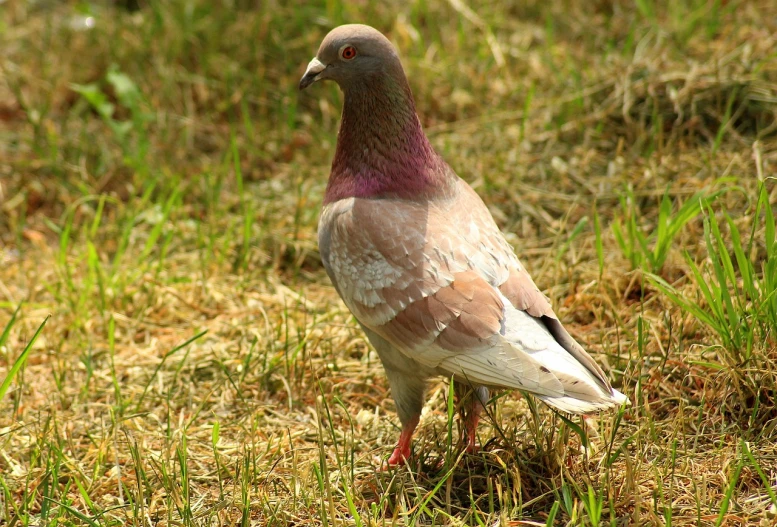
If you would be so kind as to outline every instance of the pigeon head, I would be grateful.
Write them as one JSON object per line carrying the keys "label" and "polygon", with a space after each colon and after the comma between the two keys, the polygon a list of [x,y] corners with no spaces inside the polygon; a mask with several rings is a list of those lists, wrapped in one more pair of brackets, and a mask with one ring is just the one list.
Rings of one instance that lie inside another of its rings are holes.
{"label": "pigeon head", "polygon": [[324,39],[315,58],[311,60],[299,84],[301,90],[317,81],[328,79],[337,82],[344,93],[343,111],[335,154],[324,200],[327,203],[347,198],[370,198],[399,197],[405,199],[420,199],[447,192],[456,177],[432,147],[423,131],[415,109],[413,96],[396,50],[386,37],[372,27],[351,23],[333,29]]}
{"label": "pigeon head", "polygon": [[388,75],[394,77],[405,77],[396,50],[387,38],[377,30],[369,26],[358,24],[346,24],[333,29],[323,40],[316,55],[310,62],[299,84],[301,90],[320,80],[333,80],[345,91],[365,83],[369,83],[377,76]]}

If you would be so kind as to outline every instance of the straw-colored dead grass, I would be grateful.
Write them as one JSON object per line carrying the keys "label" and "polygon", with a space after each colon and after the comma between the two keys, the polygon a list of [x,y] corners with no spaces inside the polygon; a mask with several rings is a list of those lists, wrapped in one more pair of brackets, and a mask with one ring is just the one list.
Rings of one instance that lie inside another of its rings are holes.
{"label": "straw-colored dead grass", "polygon": [[[755,209],[762,180],[772,208],[777,200],[777,72],[774,57],[777,11],[772,2],[686,1],[673,4],[602,2],[500,3],[475,11],[462,2],[328,4],[328,9],[303,6],[145,2],[138,13],[92,5],[95,27],[84,31],[78,8],[66,5],[46,9],[10,0],[0,39],[0,329],[22,304],[0,353],[1,380],[47,315],[51,315],[0,406],[0,507],[7,525],[92,524],[177,525],[544,524],[558,502],[554,525],[766,525],[774,524],[777,486],[776,328],[755,336],[751,360],[743,361],[701,320],[676,306],[648,275],[653,272],[703,307],[706,301],[684,255],[712,277],[701,212],[682,227],[660,269],[634,268],[611,229],[632,210],[643,232],[655,230],[662,196],[668,191],[676,210],[695,193],[727,190],[713,202],[716,216],[728,212],[756,262],[766,261],[766,229]],[[400,47],[428,134],[453,167],[479,191],[571,331],[587,347],[634,404],[624,412],[569,422],[513,392],[496,398],[480,431],[482,452],[467,456],[458,449],[458,423],[449,419],[446,382],[432,385],[409,469],[381,470],[399,431],[380,363],[330,285],[318,259],[315,238],[317,212],[335,139],[340,97],[331,85],[297,96],[297,77],[329,26],[358,19],[387,30]],[[107,118],[72,88],[93,83],[115,109]],[[105,75],[121,72],[142,94],[136,108]]]}

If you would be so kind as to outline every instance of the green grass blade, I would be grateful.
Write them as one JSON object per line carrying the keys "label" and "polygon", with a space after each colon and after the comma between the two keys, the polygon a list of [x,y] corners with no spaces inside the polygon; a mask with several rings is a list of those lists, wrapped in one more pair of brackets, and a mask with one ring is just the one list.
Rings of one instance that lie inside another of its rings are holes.
{"label": "green grass blade", "polygon": [[[10,369],[0,386],[0,400],[3,399],[13,380],[25,363],[34,344],[50,317],[52,316],[49,314],[39,326],[36,331]],[[10,321],[6,328],[10,328]]]}
{"label": "green grass blade", "polygon": [[[752,301],[757,301],[760,296],[755,286],[755,278],[753,274],[752,264],[749,259],[745,255],[739,231],[734,222],[728,214],[723,214],[729,227],[729,233],[731,237],[731,242],[739,273],[741,275],[743,287]],[[745,306],[740,304],[740,309],[744,311]],[[732,277],[736,280],[736,274]]]}
{"label": "green grass blade", "polygon": [[67,504],[48,498],[52,502],[66,510],[70,514],[74,516],[91,527],[100,527],[100,524],[95,521],[81,512]]}
{"label": "green grass blade", "polygon": [[677,305],[683,309],[688,311],[711,328],[718,328],[719,324],[717,320],[711,316],[698,305],[694,302],[685,298],[679,291],[668,283],[660,276],[649,273],[645,273],[645,277],[649,279],[651,283],[666,295]]}
{"label": "green grass blade", "polygon": [[740,445],[744,455],[747,459],[752,467],[758,474],[761,480],[764,485],[764,489],[768,495],[772,503],[777,507],[777,495],[773,489],[771,480],[764,472],[762,468],[755,458],[751,451],[748,443],[743,440],[740,440]]}
{"label": "green grass blade", "polygon": [[769,201],[769,195],[765,184],[762,182],[759,194],[759,199],[765,215],[764,224],[765,232],[764,241],[767,252],[767,256],[769,260],[773,260],[777,259],[777,244],[775,241],[775,219],[773,210],[773,206]]}
{"label": "green grass blade", "polygon": [[167,360],[167,359],[178,351],[186,347],[190,344],[197,340],[208,332],[208,330],[203,330],[171,350],[165,354],[146,383],[139,399],[135,406],[135,411],[138,411],[142,403],[151,384],[160,370]]}
{"label": "green grass blade", "polygon": [[716,527],[720,527],[725,521],[728,510],[735,490],[738,482],[740,473],[744,463],[744,456],[742,456],[736,465],[734,471],[729,480],[729,483],[720,506],[720,510],[715,525]]}
{"label": "green grass blade", "polygon": [[553,527],[554,523],[560,507],[560,502],[555,500],[549,512],[546,522],[546,527]]}
{"label": "green grass blade", "polygon": [[8,339],[9,338],[11,329],[15,323],[21,308],[22,304],[20,303],[16,308],[8,322],[4,328],[3,332],[0,336],[0,347],[4,346]]}
{"label": "green grass blade", "polygon": [[600,220],[596,206],[594,206],[593,215],[593,221],[595,237],[595,245],[599,272],[598,277],[600,282],[603,274],[604,262],[604,252]]}
{"label": "green grass blade", "polygon": [[726,315],[726,323],[731,340],[732,351],[742,350],[743,345],[740,325],[741,321],[739,311],[735,308],[729,287],[735,288],[737,283],[731,260],[713,211],[708,207],[708,216],[705,220],[705,238],[713,266],[714,273],[719,287],[717,301],[721,303]]}
{"label": "green grass blade", "polygon": [[721,146],[724,136],[730,124],[734,102],[736,101],[739,91],[739,87],[736,85],[729,95],[726,105],[725,112],[718,129],[712,147],[712,153],[715,154]]}

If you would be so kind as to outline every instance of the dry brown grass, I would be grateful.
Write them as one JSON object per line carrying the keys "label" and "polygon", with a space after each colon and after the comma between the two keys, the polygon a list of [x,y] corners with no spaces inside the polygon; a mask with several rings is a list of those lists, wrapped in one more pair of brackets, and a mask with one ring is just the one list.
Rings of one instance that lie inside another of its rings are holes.
{"label": "dry brown grass", "polygon": [[[155,3],[130,14],[110,6],[47,5],[9,0],[0,11],[0,228],[0,329],[22,305],[0,352],[0,379],[4,378],[40,324],[51,315],[0,405],[0,508],[6,525],[76,524],[523,525],[544,524],[558,502],[555,525],[597,524],[628,525],[774,525],[777,487],[777,335],[768,302],[745,294],[734,310],[753,326],[751,355],[731,345],[708,324],[672,301],[654,275],[705,309],[711,309],[689,262],[699,265],[706,283],[715,283],[714,254],[705,240],[704,217],[718,221],[738,282],[723,287],[736,293],[746,288],[724,210],[740,233],[760,291],[767,287],[768,234],[763,208],[756,210],[761,183],[769,208],[777,204],[777,6],[768,1],[594,2],[506,2],[471,11],[461,0],[402,3],[328,3],[326,8],[233,2]],[[322,271],[315,242],[317,213],[335,140],[340,100],[332,85],[298,96],[295,83],[328,28],[345,21],[365,21],[388,32],[401,50],[425,125],[435,145],[455,169],[478,190],[569,328],[588,348],[633,403],[625,413],[570,423],[514,393],[496,398],[480,431],[483,451],[470,457],[457,450],[458,422],[450,419],[445,381],[432,386],[409,470],[381,471],[399,429],[380,364]],[[642,234],[655,231],[665,191],[676,211],[698,191],[724,193],[681,226],[663,265],[651,267],[617,243],[612,225],[633,222]],[[115,108],[112,117],[102,116],[72,86],[94,83]],[[120,93],[123,79],[139,89],[139,98]],[[95,28],[85,30],[83,16],[94,16]]]}

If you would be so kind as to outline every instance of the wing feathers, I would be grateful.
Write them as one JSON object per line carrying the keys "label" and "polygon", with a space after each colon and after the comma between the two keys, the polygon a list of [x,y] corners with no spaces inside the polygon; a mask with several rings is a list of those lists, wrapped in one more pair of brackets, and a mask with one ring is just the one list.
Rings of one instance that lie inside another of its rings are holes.
{"label": "wing feathers", "polygon": [[585,350],[573,338],[556,318],[544,316],[541,320],[558,343],[589,371],[607,390],[612,390],[611,385],[604,372],[601,368]]}
{"label": "wing feathers", "polygon": [[535,317],[547,316],[555,319],[556,317],[549,300],[539,289],[535,284],[529,274],[519,264],[518,268],[511,271],[506,281],[499,286],[500,291],[510,302],[515,307],[526,312]]}
{"label": "wing feathers", "polygon": [[392,319],[372,329],[404,349],[413,349],[422,354],[420,346],[429,344],[433,341],[439,346],[452,352],[466,352],[483,346],[483,341],[497,334],[500,330],[503,305],[497,291],[472,271],[457,274],[452,284],[440,288],[432,295],[410,303]]}
{"label": "wing feathers", "polygon": [[612,389],[610,384],[601,368],[567,331],[559,321],[548,299],[537,287],[526,270],[522,268],[512,270],[507,280],[499,286],[500,290],[513,306],[541,320],[559,344],[589,371],[606,389]]}

